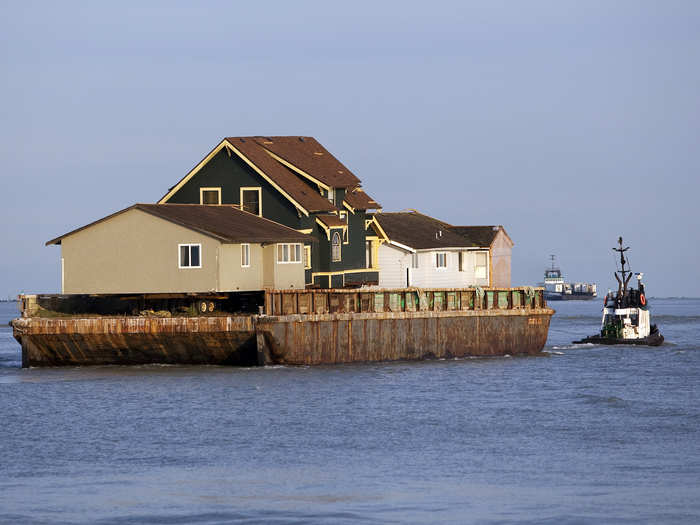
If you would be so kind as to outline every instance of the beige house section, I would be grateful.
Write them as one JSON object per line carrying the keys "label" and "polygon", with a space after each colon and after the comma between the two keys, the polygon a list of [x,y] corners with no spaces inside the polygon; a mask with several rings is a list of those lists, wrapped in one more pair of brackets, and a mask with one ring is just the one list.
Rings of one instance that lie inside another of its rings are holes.
{"label": "beige house section", "polygon": [[219,249],[219,287],[218,291],[228,292],[229,291],[249,291],[262,289],[263,271],[263,247],[259,244],[249,243],[249,266],[242,266],[242,244],[220,244]]}
{"label": "beige house section", "polygon": [[[271,267],[269,286],[277,288],[304,288],[303,263],[280,265],[276,264],[275,245],[263,246],[259,243],[250,243],[250,267],[242,267],[241,244],[224,244],[215,239],[136,209],[130,209],[63,238],[61,242],[62,270],[62,294],[127,293],[160,293],[250,291],[264,289],[267,268]],[[179,268],[179,244],[201,244],[201,268]]]}
{"label": "beige house section", "polygon": [[303,256],[301,261],[292,263],[281,263],[277,261],[277,244],[271,244],[263,247],[263,275],[262,279],[264,287],[278,289],[292,289],[305,288],[305,274],[303,266]]}
{"label": "beige house section", "polygon": [[502,230],[500,230],[493,242],[490,249],[491,259],[492,287],[506,288],[511,286],[511,266],[512,248],[513,244]]}

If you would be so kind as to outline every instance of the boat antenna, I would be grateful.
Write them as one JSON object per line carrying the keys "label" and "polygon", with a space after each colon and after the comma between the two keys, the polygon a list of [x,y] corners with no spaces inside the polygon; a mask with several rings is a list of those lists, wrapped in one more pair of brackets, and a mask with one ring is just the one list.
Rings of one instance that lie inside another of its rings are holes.
{"label": "boat antenna", "polygon": [[[618,240],[619,248],[613,248],[613,250],[620,253],[621,272],[616,272],[615,273],[615,277],[617,280],[619,285],[618,292],[622,297],[626,290],[628,282],[632,275],[629,269],[629,265],[626,270],[624,266],[628,263],[623,254],[630,248],[628,247],[623,248],[623,240],[621,235]],[[617,275],[617,273],[621,274],[622,280]],[[626,279],[626,273],[629,273],[629,275]]]}
{"label": "boat antenna", "polygon": [[551,254],[550,257],[550,258],[552,262],[552,270],[555,270],[555,255]]}

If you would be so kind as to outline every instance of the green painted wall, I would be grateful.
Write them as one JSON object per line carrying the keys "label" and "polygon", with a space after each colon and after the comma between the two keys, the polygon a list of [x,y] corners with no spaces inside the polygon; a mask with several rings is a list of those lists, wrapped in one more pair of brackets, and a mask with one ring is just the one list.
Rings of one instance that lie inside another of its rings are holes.
{"label": "green painted wall", "polygon": [[222,187],[222,204],[240,204],[240,187],[261,187],[262,212],[264,217],[295,229],[301,228],[299,214],[294,206],[271,185],[236,155],[229,157],[227,151],[223,150],[216,155],[176,193],[169,199],[168,203],[200,204],[200,187]]}

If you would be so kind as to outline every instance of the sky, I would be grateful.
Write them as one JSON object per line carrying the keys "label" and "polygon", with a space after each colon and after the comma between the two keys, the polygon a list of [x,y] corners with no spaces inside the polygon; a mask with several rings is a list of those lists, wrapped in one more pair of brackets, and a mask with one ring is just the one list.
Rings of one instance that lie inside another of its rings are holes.
{"label": "sky", "polygon": [[48,240],[137,202],[155,202],[227,135],[313,135],[362,180],[364,189],[390,212],[411,208],[458,225],[502,224],[515,242],[512,261],[513,285],[537,284],[554,253],[567,280],[596,282],[602,292],[615,287],[613,248],[619,235],[624,237],[633,271],[644,271],[649,296],[700,296],[700,234],[700,1],[529,1],[336,2],[295,0],[282,2],[0,2],[0,299],[19,293],[55,293],[60,291],[60,247],[43,245]]}

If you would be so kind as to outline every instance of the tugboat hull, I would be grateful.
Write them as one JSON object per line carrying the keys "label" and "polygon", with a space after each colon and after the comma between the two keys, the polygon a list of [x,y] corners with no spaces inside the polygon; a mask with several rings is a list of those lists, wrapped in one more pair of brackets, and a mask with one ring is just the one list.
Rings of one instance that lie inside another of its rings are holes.
{"label": "tugboat hull", "polygon": [[664,337],[658,331],[652,333],[646,337],[637,339],[632,339],[614,338],[598,336],[590,336],[578,341],[572,342],[575,344],[583,344],[587,343],[607,345],[613,345],[620,344],[629,345],[660,346],[664,341]]}

